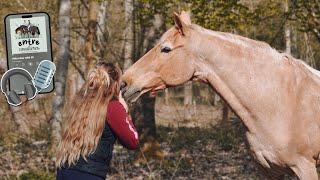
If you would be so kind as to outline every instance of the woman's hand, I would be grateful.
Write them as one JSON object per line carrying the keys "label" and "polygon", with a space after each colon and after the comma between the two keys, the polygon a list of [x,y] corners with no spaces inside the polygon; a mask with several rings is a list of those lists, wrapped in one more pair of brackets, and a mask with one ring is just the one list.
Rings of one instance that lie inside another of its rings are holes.
{"label": "woman's hand", "polygon": [[128,106],[126,102],[122,96],[122,94],[120,90],[119,97],[119,102],[122,104],[128,114]]}

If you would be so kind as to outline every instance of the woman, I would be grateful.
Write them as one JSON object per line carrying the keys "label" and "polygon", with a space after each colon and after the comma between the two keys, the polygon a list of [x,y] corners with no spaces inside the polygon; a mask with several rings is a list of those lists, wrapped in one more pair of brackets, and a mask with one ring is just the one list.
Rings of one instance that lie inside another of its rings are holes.
{"label": "woman", "polygon": [[110,63],[99,62],[96,66],[89,74],[87,81],[76,95],[70,105],[66,107],[66,116],[61,136],[62,138],[57,150],[56,158],[57,172],[57,180],[98,180],[105,179],[107,171],[112,156],[113,146],[117,138],[123,146],[129,149],[136,149],[138,145],[138,135],[132,122],[128,114],[128,108],[120,93],[121,70],[117,67]]}

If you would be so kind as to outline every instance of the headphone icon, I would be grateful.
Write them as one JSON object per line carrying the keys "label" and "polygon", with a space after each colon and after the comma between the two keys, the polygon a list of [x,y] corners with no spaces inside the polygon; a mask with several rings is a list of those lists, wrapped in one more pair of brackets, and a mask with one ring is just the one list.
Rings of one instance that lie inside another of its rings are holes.
{"label": "headphone icon", "polygon": [[14,90],[10,91],[7,88],[7,83],[10,77],[15,75],[19,75],[24,77],[29,81],[25,84],[24,85],[24,90],[26,94],[26,96],[28,100],[32,100],[37,94],[38,92],[34,84],[32,75],[26,70],[21,68],[13,68],[9,70],[2,76],[1,81],[1,91],[5,94],[7,101],[10,105],[17,106],[18,106],[23,103],[22,102],[20,98],[16,92]]}

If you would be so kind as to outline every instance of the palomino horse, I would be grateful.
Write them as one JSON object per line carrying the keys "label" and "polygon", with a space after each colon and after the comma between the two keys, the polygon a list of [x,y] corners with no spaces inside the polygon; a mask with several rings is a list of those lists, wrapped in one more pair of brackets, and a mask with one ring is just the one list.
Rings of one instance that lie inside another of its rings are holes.
{"label": "palomino horse", "polygon": [[175,26],[170,29],[163,35],[158,44],[127,70],[123,76],[122,93],[128,101],[133,102],[144,93],[182,84],[190,80],[199,79],[209,84],[224,98],[247,127],[246,135],[252,152],[257,161],[261,164],[272,178],[281,178],[286,172],[290,173],[294,172],[301,180],[314,180],[318,179],[316,168],[318,162],[320,150],[320,73],[299,60],[294,58],[289,55],[277,52],[266,43],[227,33],[212,31],[191,23],[190,17],[183,11],[180,15],[174,14]]}

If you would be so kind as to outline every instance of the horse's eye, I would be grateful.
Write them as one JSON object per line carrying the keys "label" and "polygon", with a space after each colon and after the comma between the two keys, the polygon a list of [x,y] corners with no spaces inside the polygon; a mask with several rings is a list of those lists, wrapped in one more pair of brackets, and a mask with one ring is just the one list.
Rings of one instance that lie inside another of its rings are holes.
{"label": "horse's eye", "polygon": [[170,47],[163,47],[162,49],[161,47],[161,52],[168,53],[172,50]]}

